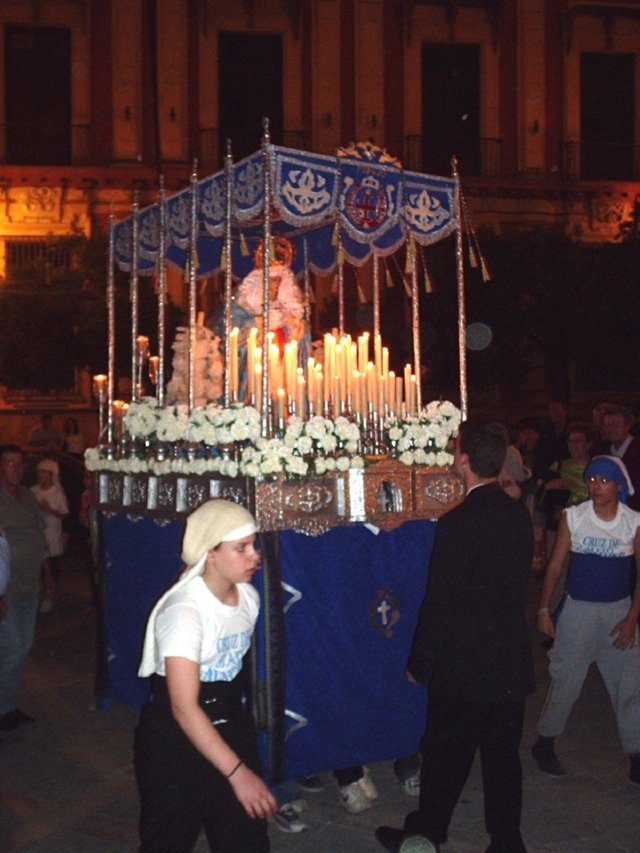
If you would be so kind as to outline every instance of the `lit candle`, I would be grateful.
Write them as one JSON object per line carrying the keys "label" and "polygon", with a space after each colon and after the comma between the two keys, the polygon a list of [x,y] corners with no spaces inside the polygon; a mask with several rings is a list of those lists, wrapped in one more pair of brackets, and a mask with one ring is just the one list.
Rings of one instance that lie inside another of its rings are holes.
{"label": "lit candle", "polygon": [[382,368],[381,372],[384,377],[386,382],[389,372],[389,349],[386,347],[382,347]]}
{"label": "lit candle", "polygon": [[280,368],[280,359],[278,346],[272,343],[269,343],[268,357],[269,371],[268,375],[269,391],[270,396],[272,396],[275,390],[279,388],[281,384],[279,380]]}
{"label": "lit candle", "polygon": [[387,376],[386,387],[386,399],[390,414],[395,413],[396,396],[395,375],[394,371],[389,371]]}
{"label": "lit candle", "polygon": [[[358,359],[357,346],[355,343],[351,343],[348,353],[348,375],[351,380],[355,372],[359,370],[358,365]],[[354,391],[354,387],[351,382],[349,389],[352,394]]]}
{"label": "lit candle", "polygon": [[112,409],[114,425],[114,439],[117,441],[123,437],[123,421],[126,403],[121,400],[114,400],[112,404]]}
{"label": "lit candle", "polygon": [[352,373],[350,382],[352,401],[353,412],[361,416],[362,413],[360,396],[361,398],[360,387],[360,373],[356,370]]}
{"label": "lit candle", "polygon": [[329,404],[331,396],[331,383],[334,372],[333,368],[335,353],[335,338],[328,332],[324,337],[324,364],[323,368],[324,382],[323,396],[325,404]]}
{"label": "lit candle", "polygon": [[100,400],[103,396],[106,389],[107,380],[107,376],[103,374],[98,374],[93,376],[93,392],[94,396]]}
{"label": "lit candle", "polygon": [[382,371],[382,343],[380,334],[376,334],[374,340],[374,361],[376,369],[376,373],[379,375]]}
{"label": "lit candle", "polygon": [[411,415],[415,415],[416,401],[416,376],[411,374],[410,381],[409,406],[409,410]]}
{"label": "lit candle", "polygon": [[277,424],[278,431],[282,432],[284,429],[285,405],[285,388],[279,387],[276,393],[276,402]]}
{"label": "lit candle", "polygon": [[148,370],[149,378],[153,385],[156,386],[158,380],[158,376],[159,356],[150,356],[148,360]]}
{"label": "lit candle", "polygon": [[396,377],[395,382],[395,412],[398,418],[402,417],[403,389],[403,379],[400,377]]}
{"label": "lit candle", "polygon": [[385,376],[381,375],[378,378],[378,387],[377,410],[380,417],[383,418],[385,414],[386,386]]}
{"label": "lit candle", "polygon": [[256,359],[257,339],[258,331],[256,327],[252,327],[249,332],[247,343],[247,366],[246,368],[248,377],[252,375]]}
{"label": "lit candle", "polygon": [[149,337],[142,335],[136,336],[136,348],[139,358],[143,359],[147,357],[149,349]]}
{"label": "lit candle", "polygon": [[292,367],[292,356],[291,343],[287,342],[284,346],[284,385],[288,394],[292,397],[294,395],[293,374],[294,370]]}
{"label": "lit candle", "polygon": [[315,408],[316,414],[321,414],[323,410],[324,394],[324,380],[322,371],[319,364],[316,367],[316,375],[314,380],[315,390]]}
{"label": "lit candle", "polygon": [[307,392],[305,379],[300,368],[297,375],[296,396],[296,413],[300,418],[304,418],[306,413],[306,407],[305,403],[306,399],[306,392]]}
{"label": "lit candle", "polygon": [[411,364],[406,364],[404,368],[404,392],[405,414],[409,415],[410,411],[409,402],[409,398],[411,379]]}
{"label": "lit candle", "polygon": [[324,336],[323,361],[323,371],[325,375],[326,375],[330,365],[331,356],[330,353],[331,347],[332,337],[330,333],[326,333]]}
{"label": "lit candle", "polygon": [[367,404],[371,403],[375,409],[376,394],[375,384],[375,365],[371,362],[369,362],[366,371],[366,378]]}
{"label": "lit candle", "polygon": [[288,387],[289,393],[293,396],[295,396],[295,390],[297,379],[298,357],[298,344],[295,339],[290,342],[291,361],[290,370],[291,387]]}
{"label": "lit candle", "polygon": [[238,338],[239,330],[237,326],[231,329],[229,340],[230,345],[229,368],[229,386],[230,398],[233,403],[238,400],[238,385],[239,381],[238,364]]}
{"label": "lit candle", "polygon": [[365,331],[358,339],[358,369],[360,374],[365,374],[369,358],[369,333]]}
{"label": "lit candle", "polygon": [[307,394],[309,401],[315,401],[315,384],[316,376],[315,363],[313,357],[309,357],[307,360],[307,369],[306,373],[307,385]]}
{"label": "lit candle", "polygon": [[254,383],[253,387],[254,403],[255,406],[260,412],[262,403],[262,364],[260,360],[255,362],[253,372],[253,379]]}
{"label": "lit candle", "polygon": [[342,400],[340,390],[340,378],[336,376],[334,377],[333,400],[333,418],[337,417],[342,411]]}

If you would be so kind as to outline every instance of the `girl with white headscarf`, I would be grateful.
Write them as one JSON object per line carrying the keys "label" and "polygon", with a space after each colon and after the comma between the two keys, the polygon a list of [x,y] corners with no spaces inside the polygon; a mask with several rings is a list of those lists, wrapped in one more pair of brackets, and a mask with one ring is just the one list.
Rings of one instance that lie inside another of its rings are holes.
{"label": "girl with white headscarf", "polygon": [[[64,552],[64,543],[62,521],[70,514],[66,494],[59,481],[59,465],[55,459],[45,458],[39,461],[36,469],[37,483],[30,488],[35,497],[44,522],[44,533],[48,549],[49,563],[53,580],[57,583],[61,573],[60,558]],[[48,614],[53,608],[53,598],[48,595],[42,595],[39,606],[39,612]]]}
{"label": "girl with white headscarf", "polygon": [[229,500],[212,500],[202,505],[187,518],[182,557],[187,567],[178,581],[155,605],[148,620],[139,675],[143,677],[153,675],[151,700],[142,713],[136,735],[135,761],[141,804],[141,853],[185,853],[192,850],[203,827],[212,850],[218,853],[265,853],[269,848],[266,820],[276,809],[275,800],[260,777],[254,725],[242,702],[242,665],[258,615],[259,597],[250,581],[260,562],[254,544],[256,524],[249,512]]}

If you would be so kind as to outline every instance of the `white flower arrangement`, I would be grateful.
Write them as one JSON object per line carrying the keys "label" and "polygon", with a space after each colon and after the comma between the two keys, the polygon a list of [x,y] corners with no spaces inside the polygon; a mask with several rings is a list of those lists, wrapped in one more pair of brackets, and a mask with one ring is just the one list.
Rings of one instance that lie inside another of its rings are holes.
{"label": "white flower arrangement", "polygon": [[147,398],[131,402],[124,417],[124,425],[130,435],[135,439],[153,440],[172,443],[182,440],[212,446],[223,445],[245,441],[256,441],[260,435],[260,413],[253,407],[236,403],[226,408],[215,403],[193,408],[190,413],[186,404],[178,404],[162,408],[158,407],[155,398]]}
{"label": "white flower arrangement", "polygon": [[[123,422],[131,437],[148,443],[171,444],[178,450],[165,459],[159,452],[156,458],[139,458],[134,456],[107,458],[99,448],[90,448],[84,453],[87,470],[103,470],[126,473],[179,474],[220,474],[226,477],[284,474],[290,478],[365,467],[365,461],[360,452],[362,438],[357,424],[342,415],[333,420],[318,415],[306,420],[290,415],[283,436],[265,438],[260,436],[261,416],[254,407],[237,404],[225,408],[215,403],[189,410],[182,404],[159,408],[152,397],[130,403]],[[447,466],[452,464],[454,456],[448,446],[457,433],[461,418],[460,410],[448,401],[436,401],[428,404],[417,417],[386,419],[383,425],[383,437],[393,456],[406,465]],[[206,446],[206,453],[180,451],[181,442],[192,448]],[[225,453],[225,448],[236,452]]]}
{"label": "white flower arrangement", "polygon": [[446,466],[453,464],[453,454],[449,447],[451,441],[457,434],[461,419],[461,411],[449,401],[432,401],[415,417],[408,417],[402,420],[394,417],[387,418],[384,423],[384,435],[386,444],[391,448],[392,453],[402,464],[409,465]]}
{"label": "white flower arrangement", "polygon": [[254,446],[245,447],[241,456],[241,471],[247,476],[283,474],[293,477],[302,477],[312,474],[322,474],[336,470],[345,471],[352,467],[363,467],[365,461],[358,454],[360,435],[358,426],[344,417],[339,417],[334,421],[318,415],[306,420],[292,415],[288,420],[284,434],[281,438],[259,439]]}

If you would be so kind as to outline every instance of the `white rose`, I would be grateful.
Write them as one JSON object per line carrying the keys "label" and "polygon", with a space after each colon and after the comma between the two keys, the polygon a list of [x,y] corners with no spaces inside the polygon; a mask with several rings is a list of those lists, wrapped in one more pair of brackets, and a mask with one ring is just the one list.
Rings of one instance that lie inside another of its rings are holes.
{"label": "white rose", "polygon": [[436,464],[443,466],[448,466],[453,464],[453,455],[445,451],[441,451],[436,454]]}
{"label": "white rose", "polygon": [[308,471],[308,465],[305,460],[298,456],[291,456],[287,462],[286,469],[288,473],[299,476],[305,476]]}
{"label": "white rose", "polygon": [[325,435],[320,438],[320,445],[322,449],[325,453],[331,453],[336,449],[337,445],[337,441],[335,435]]}
{"label": "white rose", "polygon": [[86,468],[91,471],[97,470],[104,466],[101,465],[100,449],[95,447],[85,449],[84,458]]}
{"label": "white rose", "polygon": [[423,448],[418,448],[414,453],[414,462],[417,464],[427,464],[427,455]]}
{"label": "white rose", "polygon": [[297,440],[296,447],[299,453],[303,455],[307,454],[311,452],[313,448],[313,443],[309,436],[305,435],[301,435]]}
{"label": "white rose", "polygon": [[258,476],[260,472],[259,466],[256,462],[252,462],[246,463],[241,463],[240,469],[246,476],[254,478]]}

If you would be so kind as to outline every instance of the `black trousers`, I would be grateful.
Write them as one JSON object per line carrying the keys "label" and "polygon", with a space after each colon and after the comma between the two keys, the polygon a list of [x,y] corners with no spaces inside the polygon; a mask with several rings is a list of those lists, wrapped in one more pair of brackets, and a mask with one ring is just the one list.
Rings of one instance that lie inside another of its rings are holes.
{"label": "black trousers", "polygon": [[520,823],[522,803],[522,772],[519,750],[524,718],[524,702],[476,703],[448,697],[432,690],[429,696],[427,727],[421,747],[422,758],[419,809],[406,817],[405,830],[424,834],[434,842],[445,843],[452,815],[469,774],[476,750],[480,751],[484,798],[485,826],[491,838],[490,850],[506,853],[522,853],[525,849],[520,833]]}
{"label": "black trousers", "polygon": [[[140,801],[140,853],[190,853],[203,828],[213,853],[267,853],[269,846],[266,820],[250,818],[236,798],[229,783],[193,746],[175,721],[170,708],[165,679],[155,676],[152,700],[142,711],[135,739],[135,765]],[[225,740],[251,769],[260,774],[255,728],[251,719],[242,707],[238,685],[220,682],[213,684],[202,684],[199,699],[201,705]]]}

